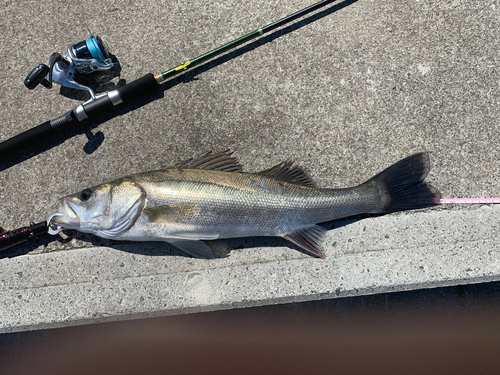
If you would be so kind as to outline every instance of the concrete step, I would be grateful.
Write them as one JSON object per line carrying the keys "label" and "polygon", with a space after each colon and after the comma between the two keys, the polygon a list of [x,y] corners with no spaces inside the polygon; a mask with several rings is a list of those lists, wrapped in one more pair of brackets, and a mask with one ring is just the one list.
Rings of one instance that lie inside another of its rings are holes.
{"label": "concrete step", "polygon": [[213,242],[216,254],[224,256],[229,250],[229,256],[212,260],[192,259],[162,243],[120,243],[107,247],[90,247],[0,259],[0,332],[10,332],[158,316],[361,295],[500,280],[500,240],[498,236],[500,206],[484,206],[460,209],[441,208],[393,214],[356,220],[351,219],[336,221],[325,242],[326,260],[315,259],[301,253],[281,240],[255,238]]}

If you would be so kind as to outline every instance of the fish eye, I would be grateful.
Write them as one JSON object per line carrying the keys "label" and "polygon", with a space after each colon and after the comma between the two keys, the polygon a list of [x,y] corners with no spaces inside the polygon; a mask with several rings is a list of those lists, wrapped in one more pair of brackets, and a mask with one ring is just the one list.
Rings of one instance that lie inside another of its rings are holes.
{"label": "fish eye", "polygon": [[91,189],[84,189],[80,194],[80,199],[83,201],[87,201],[91,197],[93,193]]}

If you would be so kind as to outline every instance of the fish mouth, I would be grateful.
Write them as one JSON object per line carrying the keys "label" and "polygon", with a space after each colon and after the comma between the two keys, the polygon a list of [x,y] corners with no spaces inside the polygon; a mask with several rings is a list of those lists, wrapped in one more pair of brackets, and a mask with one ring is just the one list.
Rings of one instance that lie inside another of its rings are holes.
{"label": "fish mouth", "polygon": [[92,233],[104,238],[114,239],[119,237],[133,225],[139,216],[145,204],[145,194],[141,194],[137,200],[128,208],[124,214],[112,222],[101,221],[102,217],[97,217],[86,219],[85,214],[86,208],[81,206],[67,198],[61,199],[61,209],[62,215],[55,216],[53,220],[53,224],[63,229],[74,229],[83,232]]}
{"label": "fish mouth", "polygon": [[80,223],[80,217],[79,213],[81,213],[81,208],[75,204],[71,202],[66,198],[63,198],[61,202],[60,211],[63,215],[54,217],[53,223],[66,229],[74,229],[78,227]]}

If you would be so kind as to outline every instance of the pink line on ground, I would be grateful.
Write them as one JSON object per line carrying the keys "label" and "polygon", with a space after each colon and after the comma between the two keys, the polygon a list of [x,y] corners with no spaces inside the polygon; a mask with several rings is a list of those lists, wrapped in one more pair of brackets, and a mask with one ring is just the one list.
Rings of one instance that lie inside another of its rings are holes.
{"label": "pink line on ground", "polygon": [[438,198],[437,203],[442,204],[496,204],[500,203],[500,198],[454,198],[446,199],[448,198],[444,199],[439,199]]}

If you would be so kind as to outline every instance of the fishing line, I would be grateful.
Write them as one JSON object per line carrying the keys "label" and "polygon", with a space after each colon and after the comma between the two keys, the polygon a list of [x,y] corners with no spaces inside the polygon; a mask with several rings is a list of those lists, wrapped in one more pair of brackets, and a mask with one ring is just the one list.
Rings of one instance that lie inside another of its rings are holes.
{"label": "fishing line", "polygon": [[500,198],[449,198],[445,198],[443,199],[439,199],[437,203],[442,204],[496,204],[500,203]]}

